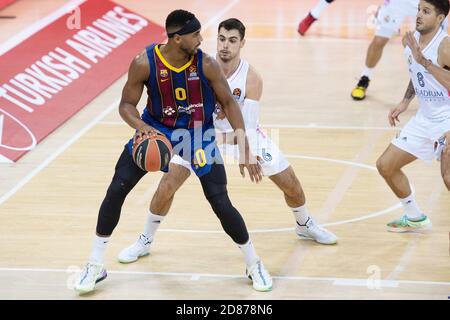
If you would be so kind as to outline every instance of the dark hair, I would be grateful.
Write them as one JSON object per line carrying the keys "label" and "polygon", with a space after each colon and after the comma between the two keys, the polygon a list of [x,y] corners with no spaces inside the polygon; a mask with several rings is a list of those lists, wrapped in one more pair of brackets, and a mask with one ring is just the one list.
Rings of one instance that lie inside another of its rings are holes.
{"label": "dark hair", "polygon": [[434,6],[438,14],[442,14],[445,16],[447,16],[449,12],[450,4],[449,5],[449,0],[423,0],[426,2]]}
{"label": "dark hair", "polygon": [[172,11],[168,16],[167,16],[165,24],[166,31],[168,31],[168,29],[172,29],[171,31],[177,30],[181,28],[185,25],[191,20],[195,18],[194,14],[185,10],[180,9]]}
{"label": "dark hair", "polygon": [[230,30],[234,30],[234,29],[238,30],[239,34],[240,34],[241,40],[244,39],[245,35],[245,27],[243,23],[239,20],[235,18],[231,18],[221,22],[218,27],[218,30],[219,32],[222,27],[229,31]]}

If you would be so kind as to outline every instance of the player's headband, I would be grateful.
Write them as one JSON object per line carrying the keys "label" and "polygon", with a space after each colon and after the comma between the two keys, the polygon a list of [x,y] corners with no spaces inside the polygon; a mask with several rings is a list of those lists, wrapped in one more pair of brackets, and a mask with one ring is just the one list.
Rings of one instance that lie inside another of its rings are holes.
{"label": "player's headband", "polygon": [[167,33],[168,37],[171,38],[176,34],[181,35],[183,35],[191,33],[201,29],[201,25],[199,20],[195,17],[194,18],[190,20],[179,30],[175,32],[169,33]]}

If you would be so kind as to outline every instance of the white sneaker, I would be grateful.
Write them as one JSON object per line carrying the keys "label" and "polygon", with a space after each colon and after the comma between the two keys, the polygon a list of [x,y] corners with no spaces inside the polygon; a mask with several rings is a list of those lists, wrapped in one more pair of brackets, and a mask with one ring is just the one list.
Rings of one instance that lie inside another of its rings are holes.
{"label": "white sneaker", "polygon": [[304,225],[302,225],[297,222],[296,228],[296,232],[298,236],[305,239],[309,239],[314,240],[319,243],[328,245],[337,243],[337,239],[336,235],[325,229],[316,224],[310,216]]}
{"label": "white sneaker", "polygon": [[118,261],[121,263],[131,263],[136,261],[141,257],[149,255],[150,246],[152,241],[149,240],[145,235],[141,234],[138,240],[132,245],[124,249],[119,253],[118,257]]}
{"label": "white sneaker", "polygon": [[265,268],[261,260],[259,260],[249,268],[247,268],[246,273],[249,279],[253,280],[253,288],[258,291],[271,291],[272,289],[272,279],[269,273],[268,272]]}
{"label": "white sneaker", "polygon": [[107,273],[102,264],[92,263],[94,262],[88,262],[74,286],[74,290],[80,294],[84,294],[93,291],[95,287],[96,283],[97,283],[103,280],[107,277]]}

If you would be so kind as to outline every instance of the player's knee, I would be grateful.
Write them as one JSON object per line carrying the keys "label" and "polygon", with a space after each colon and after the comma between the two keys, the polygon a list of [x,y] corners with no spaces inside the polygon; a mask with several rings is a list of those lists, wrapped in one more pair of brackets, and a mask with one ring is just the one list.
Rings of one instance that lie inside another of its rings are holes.
{"label": "player's knee", "polygon": [[389,39],[383,37],[375,36],[372,41],[371,45],[373,49],[378,50],[382,50],[387,43]]}
{"label": "player's knee", "polygon": [[392,168],[388,161],[382,157],[377,160],[376,165],[377,169],[379,173],[382,177],[390,177],[393,172]]}
{"label": "player's knee", "polygon": [[208,197],[207,199],[211,206],[213,210],[219,218],[224,214],[222,213],[228,212],[233,209],[233,207],[227,193],[227,191],[224,191],[220,193],[213,196]]}
{"label": "player's knee", "polygon": [[131,190],[133,187],[131,182],[119,177],[114,177],[107,191],[107,197],[120,198],[125,198]]}
{"label": "player's knee", "polygon": [[239,244],[243,244],[247,242],[249,238],[248,232],[246,228],[245,223],[242,217],[235,207],[234,208],[230,200],[226,191],[207,198],[214,212],[219,219],[224,230],[233,240],[234,242]]}
{"label": "player's knee", "polygon": [[296,178],[294,179],[293,179],[291,184],[289,184],[289,186],[283,190],[286,197],[298,199],[296,198],[304,198],[303,189],[302,191],[301,185],[297,178]]}
{"label": "player's knee", "polygon": [[175,178],[174,177],[164,176],[159,185],[156,193],[157,193],[159,198],[169,200],[173,197],[175,193],[179,186],[179,185]]}

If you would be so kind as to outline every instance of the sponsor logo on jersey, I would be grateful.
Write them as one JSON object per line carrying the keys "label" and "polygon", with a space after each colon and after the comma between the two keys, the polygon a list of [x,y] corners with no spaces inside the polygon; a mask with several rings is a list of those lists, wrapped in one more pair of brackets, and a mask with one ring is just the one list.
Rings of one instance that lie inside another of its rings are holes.
{"label": "sponsor logo on jersey", "polygon": [[160,73],[161,78],[167,78],[168,76],[168,70],[166,69],[162,69],[161,68]]}
{"label": "sponsor logo on jersey", "polygon": [[262,150],[262,155],[264,160],[268,162],[270,162],[272,159],[272,155],[270,153],[266,152],[266,150],[264,147]]}
{"label": "sponsor logo on jersey", "polygon": [[[416,96],[424,98],[437,98],[437,100],[441,100],[443,99],[447,96],[441,91],[437,91],[422,89],[415,88]],[[442,99],[438,99],[441,98],[443,98]]]}
{"label": "sponsor logo on jersey", "polygon": [[197,71],[197,67],[195,65],[191,65],[189,68],[189,72],[188,81],[191,80],[197,80],[199,79]]}
{"label": "sponsor logo on jersey", "polygon": [[203,103],[200,103],[196,104],[190,104],[190,105],[186,107],[182,106],[178,106],[178,111],[179,113],[183,113],[190,114],[195,111],[196,108],[203,108]]}
{"label": "sponsor logo on jersey", "polygon": [[172,106],[167,106],[163,108],[163,113],[168,116],[173,116],[171,115],[175,114],[176,111],[175,110]]}

